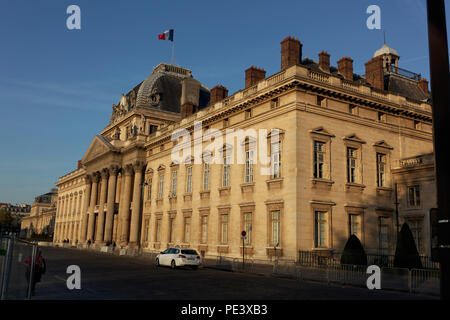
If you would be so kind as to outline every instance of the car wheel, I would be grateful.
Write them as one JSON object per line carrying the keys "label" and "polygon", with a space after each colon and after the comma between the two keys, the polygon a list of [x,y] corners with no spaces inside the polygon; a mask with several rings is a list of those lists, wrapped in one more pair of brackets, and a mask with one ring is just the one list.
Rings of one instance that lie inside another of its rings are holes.
{"label": "car wheel", "polygon": [[160,266],[159,259],[156,259],[155,264],[156,267],[159,267]]}
{"label": "car wheel", "polygon": [[176,264],[175,260],[172,260],[171,264],[171,268],[174,269],[176,268]]}

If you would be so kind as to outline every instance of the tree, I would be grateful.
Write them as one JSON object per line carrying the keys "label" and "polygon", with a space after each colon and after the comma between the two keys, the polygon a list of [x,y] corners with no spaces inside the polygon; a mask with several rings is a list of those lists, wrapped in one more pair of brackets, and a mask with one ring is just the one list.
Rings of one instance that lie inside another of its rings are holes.
{"label": "tree", "polygon": [[344,248],[343,253],[341,257],[341,264],[358,265],[367,265],[367,256],[363,247],[360,241],[357,236],[353,234],[349,238]]}
{"label": "tree", "polygon": [[12,227],[14,218],[12,216],[10,212],[4,209],[0,209],[0,229],[7,230],[8,230]]}
{"label": "tree", "polygon": [[401,230],[398,234],[397,241],[397,245],[394,260],[394,267],[397,268],[421,269],[423,268],[417,248],[414,239],[413,235],[407,223],[404,223]]}

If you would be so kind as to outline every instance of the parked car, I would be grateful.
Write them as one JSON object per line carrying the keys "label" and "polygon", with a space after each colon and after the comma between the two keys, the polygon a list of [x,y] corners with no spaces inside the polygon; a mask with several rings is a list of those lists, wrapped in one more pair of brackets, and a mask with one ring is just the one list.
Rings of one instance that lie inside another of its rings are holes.
{"label": "parked car", "polygon": [[169,248],[157,255],[155,262],[156,266],[169,266],[173,269],[180,266],[189,266],[193,268],[193,269],[197,269],[200,264],[201,266],[201,258],[197,251],[193,249],[181,248]]}

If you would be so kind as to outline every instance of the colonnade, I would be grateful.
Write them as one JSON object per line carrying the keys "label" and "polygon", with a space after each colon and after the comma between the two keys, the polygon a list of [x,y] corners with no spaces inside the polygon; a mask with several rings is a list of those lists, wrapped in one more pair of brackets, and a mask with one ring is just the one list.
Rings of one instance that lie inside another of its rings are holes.
{"label": "colonnade", "polygon": [[[115,165],[110,166],[101,170],[89,174],[85,176],[86,188],[86,196],[84,199],[82,213],[80,239],[80,243],[84,244],[89,241],[97,246],[101,246],[113,241],[114,216],[115,202],[119,171],[121,171],[121,179],[119,203],[119,211],[117,244],[121,246],[136,247],[139,245],[139,238],[141,206],[142,182],[144,163],[136,161],[132,164],[128,164],[120,168]],[[97,219],[94,218],[98,214]]]}

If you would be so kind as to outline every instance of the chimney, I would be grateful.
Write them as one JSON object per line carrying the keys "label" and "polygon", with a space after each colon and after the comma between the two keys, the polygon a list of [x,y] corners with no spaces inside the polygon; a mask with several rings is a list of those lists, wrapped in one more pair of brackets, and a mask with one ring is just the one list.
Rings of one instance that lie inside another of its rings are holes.
{"label": "chimney", "polygon": [[419,81],[419,86],[425,94],[429,94],[428,83],[428,82],[425,78],[421,78]]}
{"label": "chimney", "polygon": [[198,81],[193,78],[187,78],[182,81],[182,86],[181,107],[180,111],[182,119],[193,114],[198,110],[199,102],[200,86],[202,85]]}
{"label": "chimney", "polygon": [[330,56],[327,52],[321,51],[323,52],[319,53],[319,66],[321,70],[329,73],[330,71]]}
{"label": "chimney", "polygon": [[181,117],[182,119],[187,117],[193,114],[199,110],[197,110],[198,108],[191,102],[185,102],[185,103],[181,105],[181,111],[180,109]]}
{"label": "chimney", "polygon": [[302,45],[298,39],[289,36],[282,40],[281,45],[281,70],[284,70],[291,66],[300,64],[302,60]]}
{"label": "chimney", "polygon": [[382,56],[378,56],[374,58],[373,58],[366,63],[365,62],[366,77],[366,81],[375,88],[382,90],[384,90],[384,78],[383,63]]}
{"label": "chimney", "polygon": [[245,88],[247,88],[254,85],[255,84],[259,81],[265,78],[267,72],[263,69],[252,66],[246,70],[245,71]]}
{"label": "chimney", "polygon": [[212,105],[222,100],[228,96],[228,92],[227,88],[220,85],[217,85],[211,89],[210,94],[210,105]]}
{"label": "chimney", "polygon": [[78,160],[77,166],[77,170],[82,168],[82,160]]}
{"label": "chimney", "polygon": [[338,72],[347,80],[353,80],[353,61],[349,56],[348,58],[347,56],[342,58],[337,62],[338,64]]}

